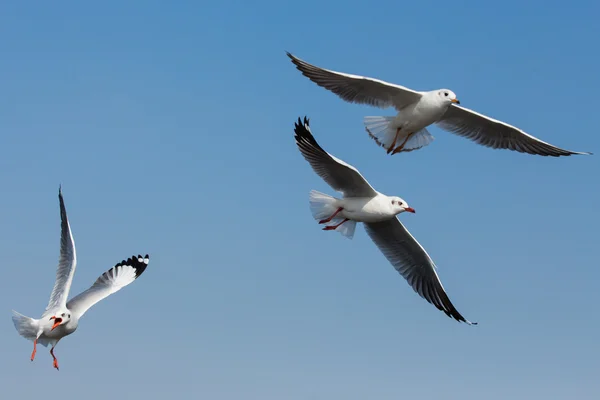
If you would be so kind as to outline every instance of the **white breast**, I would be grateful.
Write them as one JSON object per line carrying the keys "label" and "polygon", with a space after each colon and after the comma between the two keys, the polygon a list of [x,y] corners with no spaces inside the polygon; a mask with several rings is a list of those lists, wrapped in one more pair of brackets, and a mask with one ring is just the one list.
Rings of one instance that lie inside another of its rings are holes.
{"label": "white breast", "polygon": [[418,102],[410,105],[400,111],[396,119],[397,126],[410,133],[414,133],[438,121],[444,114],[449,106],[444,101],[440,101],[437,92],[426,92]]}
{"label": "white breast", "polygon": [[342,216],[358,222],[366,222],[370,223],[383,221],[396,216],[391,206],[391,199],[384,195],[380,194],[378,196],[371,198],[346,198],[342,200],[342,205],[343,209]]}

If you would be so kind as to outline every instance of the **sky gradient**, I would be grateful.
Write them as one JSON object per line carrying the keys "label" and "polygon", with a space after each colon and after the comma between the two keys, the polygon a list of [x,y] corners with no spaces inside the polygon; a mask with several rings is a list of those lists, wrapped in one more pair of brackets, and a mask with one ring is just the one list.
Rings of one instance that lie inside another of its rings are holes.
{"label": "sky gradient", "polygon": [[[0,201],[2,273],[0,340],[4,345],[0,376],[6,398],[107,399],[160,399],[177,394],[214,400],[399,399],[600,399],[598,256],[600,137],[597,133],[599,5],[596,1],[550,2],[443,2],[437,3],[315,1],[297,3],[225,1],[214,2],[111,1],[77,4],[3,2],[0,8],[0,182],[4,191]],[[393,115],[393,111],[346,103],[301,75],[285,56],[285,50],[324,68],[379,78],[419,90],[450,88],[465,106],[517,126],[550,143],[570,150],[595,152],[594,156],[548,158],[486,148],[433,127],[434,142],[422,150],[390,157],[366,135],[361,121],[365,115]],[[334,194],[300,155],[293,141],[293,121],[307,114],[314,135],[324,149],[358,168],[378,191],[404,198],[417,212],[400,218],[437,264],[441,279],[456,309],[479,326],[458,324],[419,297],[385,259],[359,225],[352,242],[335,233],[321,231],[308,210],[308,192],[312,189]],[[88,288],[103,271],[132,254],[151,254],[150,266],[139,280],[93,307],[80,321],[79,329],[55,347],[61,370],[55,371],[47,348],[39,348],[35,362],[28,361],[33,345],[17,335],[10,318],[12,309],[38,319],[44,310],[53,285],[59,249],[58,185],[61,183],[79,260],[70,296]]]}

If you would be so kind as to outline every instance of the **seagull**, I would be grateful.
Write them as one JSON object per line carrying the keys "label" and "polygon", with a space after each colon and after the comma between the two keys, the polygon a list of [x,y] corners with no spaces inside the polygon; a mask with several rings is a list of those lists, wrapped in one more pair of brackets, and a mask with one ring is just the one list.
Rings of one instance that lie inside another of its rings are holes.
{"label": "seagull", "polygon": [[80,319],[88,309],[98,302],[133,282],[144,272],[149,262],[149,256],[133,256],[118,263],[100,276],[90,288],[66,302],[76,267],[76,252],[73,238],[68,220],[61,190],[59,186],[59,195],[61,222],[60,254],[55,283],[47,306],[45,311],[40,319],[33,319],[13,311],[12,319],[15,327],[19,334],[25,338],[33,341],[34,346],[30,361],[34,360],[38,343],[46,347],[50,344],[54,368],[59,369],[58,362],[53,350],[59,341],[76,330]]}
{"label": "seagull", "polygon": [[372,78],[338,72],[321,68],[302,60],[287,52],[288,56],[302,74],[318,85],[331,91],[347,102],[361,104],[365,104],[381,108],[394,107],[399,113],[395,116],[369,116],[364,118],[365,130],[375,142],[393,155],[402,152],[408,152],[422,148],[432,142],[434,138],[426,128],[434,123],[443,129],[471,140],[481,145],[497,149],[507,149],[529,154],[554,157],[576,155],[591,155],[592,153],[571,151],[559,148],[534,137],[515,127],[461,106],[454,92],[448,89],[442,89],[424,92],[414,90],[398,85]]}
{"label": "seagull", "polygon": [[448,316],[458,321],[473,325],[478,323],[468,321],[457,310],[451,302],[436,272],[436,266],[428,254],[396,217],[403,212],[416,213],[402,198],[383,194],[375,190],[360,173],[357,169],[328,153],[317,143],[310,130],[309,119],[305,117],[303,123],[300,118],[295,125],[295,138],[297,146],[303,156],[317,174],[335,190],[344,194],[341,199],[313,190],[309,194],[310,206],[313,217],[321,224],[327,224],[322,230],[337,231],[352,240],[357,222],[363,223],[367,233],[383,254],[393,266],[407,281],[418,294]]}

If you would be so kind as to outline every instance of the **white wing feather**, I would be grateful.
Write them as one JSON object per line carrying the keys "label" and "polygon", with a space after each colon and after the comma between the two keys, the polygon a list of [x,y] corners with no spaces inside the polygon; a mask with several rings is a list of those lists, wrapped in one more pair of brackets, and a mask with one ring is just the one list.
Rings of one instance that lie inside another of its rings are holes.
{"label": "white wing feather", "polygon": [[61,229],[60,250],[59,263],[57,269],[55,283],[50,298],[49,302],[42,317],[49,315],[56,309],[65,307],[76,267],[76,252],[73,238],[61,190],[59,187],[59,197],[61,221]]}
{"label": "white wing feather", "polygon": [[370,105],[381,108],[394,107],[399,111],[410,104],[418,102],[423,93],[401,86],[372,78],[338,72],[321,68],[306,62],[287,52],[288,56],[302,74],[320,86],[331,91],[347,102]]}
{"label": "white wing feather", "polygon": [[102,274],[90,288],[76,296],[67,303],[67,308],[75,315],[79,318],[92,306],[101,300],[118,291],[122,288],[130,284],[142,274],[148,265],[149,259],[148,254],[144,257],[138,255],[122,261],[106,272]]}

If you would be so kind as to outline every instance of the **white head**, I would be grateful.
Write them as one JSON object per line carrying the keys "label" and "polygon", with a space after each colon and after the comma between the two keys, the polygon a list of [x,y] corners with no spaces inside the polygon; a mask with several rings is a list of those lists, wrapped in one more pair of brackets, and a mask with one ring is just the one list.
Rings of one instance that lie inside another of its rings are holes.
{"label": "white head", "polygon": [[460,103],[455,94],[455,93],[450,90],[446,89],[441,89],[437,91],[437,94],[441,101],[448,104],[453,103],[460,104]]}
{"label": "white head", "polygon": [[413,208],[409,207],[406,201],[399,197],[390,197],[390,198],[392,209],[396,215],[401,213],[404,212],[408,212],[415,213],[415,211]]}
{"label": "white head", "polygon": [[55,313],[55,315],[50,317],[48,320],[53,321],[53,325],[51,329],[52,330],[56,329],[58,326],[67,324],[71,319],[71,313],[69,310],[65,309]]}

